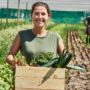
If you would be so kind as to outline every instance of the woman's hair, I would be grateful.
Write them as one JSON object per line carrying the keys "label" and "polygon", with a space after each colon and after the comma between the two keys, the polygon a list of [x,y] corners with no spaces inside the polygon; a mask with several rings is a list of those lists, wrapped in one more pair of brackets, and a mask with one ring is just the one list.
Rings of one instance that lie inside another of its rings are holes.
{"label": "woman's hair", "polygon": [[48,5],[46,3],[42,2],[37,2],[32,5],[31,15],[33,13],[35,6],[42,6],[46,8],[47,9],[47,13],[50,14],[51,14],[51,12]]}

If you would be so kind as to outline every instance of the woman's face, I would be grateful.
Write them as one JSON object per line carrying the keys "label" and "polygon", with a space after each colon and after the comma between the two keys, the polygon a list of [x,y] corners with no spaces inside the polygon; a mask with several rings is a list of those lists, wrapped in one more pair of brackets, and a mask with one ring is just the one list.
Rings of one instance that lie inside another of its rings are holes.
{"label": "woman's face", "polygon": [[41,6],[35,6],[33,13],[32,12],[31,17],[34,23],[34,26],[39,27],[41,27],[45,26],[47,21],[50,17],[51,16],[47,13],[47,9],[45,7]]}

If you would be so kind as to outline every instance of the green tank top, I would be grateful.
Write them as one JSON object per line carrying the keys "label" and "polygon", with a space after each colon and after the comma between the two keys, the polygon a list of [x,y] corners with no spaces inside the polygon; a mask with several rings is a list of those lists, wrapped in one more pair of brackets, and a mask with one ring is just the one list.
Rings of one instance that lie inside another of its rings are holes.
{"label": "green tank top", "polygon": [[55,58],[57,54],[57,51],[58,43],[61,37],[58,33],[56,33],[49,31],[48,32],[45,36],[41,37],[36,36],[32,31],[31,29],[27,29],[29,30],[25,30],[19,31],[20,38],[21,44],[21,50],[23,57],[24,55],[28,64],[31,60],[35,60],[34,59],[37,55],[42,53],[43,52],[53,52],[54,53],[53,58]]}

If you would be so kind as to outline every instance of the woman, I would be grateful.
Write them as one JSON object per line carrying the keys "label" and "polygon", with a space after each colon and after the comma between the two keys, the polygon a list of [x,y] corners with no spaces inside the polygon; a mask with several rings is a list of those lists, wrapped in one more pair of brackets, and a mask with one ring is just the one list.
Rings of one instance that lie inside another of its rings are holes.
{"label": "woman", "polygon": [[60,54],[63,50],[64,49],[64,45],[60,35],[58,33],[54,33],[50,31],[47,31],[45,27],[46,27],[47,19],[48,21],[51,15],[49,8],[47,4],[42,2],[37,2],[33,4],[31,14],[31,19],[33,20],[34,26],[32,29],[27,30],[23,30],[19,32],[16,36],[12,46],[6,58],[7,63],[12,66],[17,66],[17,64],[16,63],[12,64],[12,60],[14,59],[13,56],[16,55],[19,50],[21,50],[22,53],[25,57],[28,64],[29,64],[30,60],[33,60],[36,56],[36,55],[41,53],[44,52],[54,52],[53,58],[54,57],[56,57],[57,52],[59,56]]}

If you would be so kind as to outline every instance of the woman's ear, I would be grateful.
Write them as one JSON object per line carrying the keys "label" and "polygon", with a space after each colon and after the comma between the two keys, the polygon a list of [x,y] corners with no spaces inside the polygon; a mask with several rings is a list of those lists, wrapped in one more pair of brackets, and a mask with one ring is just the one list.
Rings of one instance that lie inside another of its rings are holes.
{"label": "woman's ear", "polygon": [[48,21],[50,19],[51,15],[50,13],[48,16]]}

